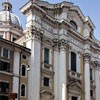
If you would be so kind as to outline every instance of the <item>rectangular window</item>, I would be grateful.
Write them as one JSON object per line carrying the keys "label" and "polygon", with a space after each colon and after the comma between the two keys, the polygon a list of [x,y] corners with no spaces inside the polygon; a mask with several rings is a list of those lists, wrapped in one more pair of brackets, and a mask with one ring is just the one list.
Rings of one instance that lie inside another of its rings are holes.
{"label": "rectangular window", "polygon": [[72,100],[77,100],[77,97],[72,96]]}
{"label": "rectangular window", "polygon": [[3,57],[8,58],[8,49],[4,48],[3,49]]}
{"label": "rectangular window", "polygon": [[90,90],[90,96],[93,97],[93,90]]}
{"label": "rectangular window", "polygon": [[8,96],[0,95],[0,100],[8,100]]}
{"label": "rectangular window", "polygon": [[17,39],[13,37],[13,41],[15,41]]}
{"label": "rectangular window", "polygon": [[93,71],[94,70],[90,69],[90,80],[93,80]]}
{"label": "rectangular window", "polygon": [[10,72],[10,63],[2,61],[0,61],[0,71],[3,71]]}
{"label": "rectangular window", "polygon": [[3,35],[0,35],[0,38],[3,38]]}
{"label": "rectangular window", "polygon": [[50,64],[49,63],[49,49],[48,48],[44,48],[44,63]]}
{"label": "rectangular window", "polygon": [[71,52],[71,71],[77,72],[76,71],[76,54],[73,52]]}
{"label": "rectangular window", "polygon": [[9,58],[9,53],[10,53],[8,49],[4,48],[2,48],[2,57],[7,58]]}
{"label": "rectangular window", "polygon": [[22,76],[26,76],[26,66],[24,65],[22,65]]}
{"label": "rectangular window", "polygon": [[3,93],[8,93],[9,91],[9,83],[4,82],[0,82],[0,92]]}
{"label": "rectangular window", "polygon": [[49,83],[50,79],[46,77],[44,77],[44,86],[45,86],[49,87]]}

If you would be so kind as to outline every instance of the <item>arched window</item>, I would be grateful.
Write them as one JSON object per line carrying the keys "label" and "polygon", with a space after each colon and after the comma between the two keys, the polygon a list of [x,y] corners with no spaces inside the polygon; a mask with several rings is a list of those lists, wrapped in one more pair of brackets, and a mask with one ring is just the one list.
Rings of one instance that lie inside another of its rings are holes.
{"label": "arched window", "polygon": [[77,72],[76,71],[76,54],[73,52],[71,52],[71,71]]}
{"label": "arched window", "polygon": [[21,71],[22,76],[26,76],[26,66],[24,65],[22,65],[22,73]]}
{"label": "arched window", "polygon": [[76,23],[75,22],[71,20],[70,23],[72,26],[73,30],[77,31],[77,27],[78,28]]}
{"label": "arched window", "polygon": [[23,83],[21,86],[21,96],[25,96],[25,85]]}

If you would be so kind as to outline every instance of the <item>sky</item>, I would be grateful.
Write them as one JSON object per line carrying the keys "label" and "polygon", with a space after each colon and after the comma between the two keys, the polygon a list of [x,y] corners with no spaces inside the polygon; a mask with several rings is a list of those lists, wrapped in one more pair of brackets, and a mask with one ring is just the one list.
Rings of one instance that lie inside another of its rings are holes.
{"label": "sky", "polygon": [[[75,5],[79,6],[84,15],[85,16],[89,16],[93,22],[96,28],[94,30],[94,35],[99,41],[100,39],[100,29],[99,31],[100,25],[100,11],[99,13],[100,7],[100,0],[45,0],[48,1],[50,3],[59,3],[63,1],[66,1],[74,3],[74,5]],[[21,13],[19,9],[26,3],[30,0],[8,0],[13,6],[13,11],[12,9],[13,13],[14,13],[18,16],[22,24],[23,28],[25,28],[26,20],[25,16]],[[0,12],[2,8],[2,2],[7,1],[5,0],[0,0]]]}

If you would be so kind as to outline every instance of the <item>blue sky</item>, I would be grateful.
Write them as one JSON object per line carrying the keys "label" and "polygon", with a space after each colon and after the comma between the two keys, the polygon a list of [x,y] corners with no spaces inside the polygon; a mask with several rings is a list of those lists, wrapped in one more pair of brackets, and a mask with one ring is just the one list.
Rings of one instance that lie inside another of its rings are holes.
{"label": "blue sky", "polygon": [[[100,25],[100,12],[99,14],[100,6],[100,0],[64,0],[66,1],[73,2],[75,6],[76,5],[79,6],[85,16],[89,16],[92,20],[94,24],[96,27],[94,31],[94,34],[97,39],[100,40],[100,29],[99,31]],[[15,13],[20,19],[23,27],[25,28],[26,20],[25,16],[22,14],[21,13],[19,10],[19,8],[21,8],[25,3],[29,1],[30,0],[9,0],[9,2],[11,2],[13,6],[13,13]],[[62,2],[63,0],[45,0],[51,3],[53,3]],[[2,7],[1,5],[3,4],[1,3],[7,0],[0,0],[0,11]]]}

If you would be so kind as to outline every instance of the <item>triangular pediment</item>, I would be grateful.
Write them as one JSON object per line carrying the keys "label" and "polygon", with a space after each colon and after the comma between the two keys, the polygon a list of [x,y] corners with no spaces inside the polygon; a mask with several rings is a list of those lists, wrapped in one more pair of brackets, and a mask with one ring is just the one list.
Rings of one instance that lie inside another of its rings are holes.
{"label": "triangular pediment", "polygon": [[80,83],[77,81],[73,82],[75,81],[73,81],[68,84],[68,88],[70,88],[78,90],[84,91],[84,90]]}

